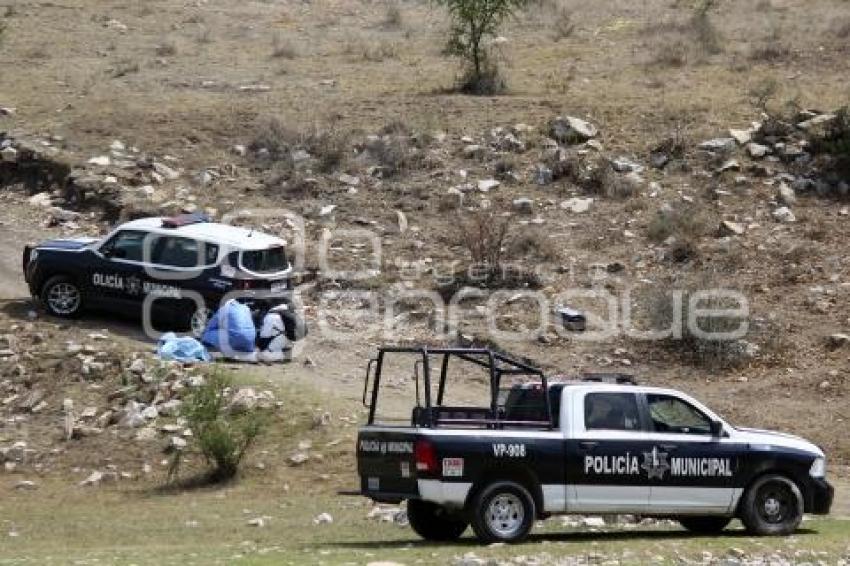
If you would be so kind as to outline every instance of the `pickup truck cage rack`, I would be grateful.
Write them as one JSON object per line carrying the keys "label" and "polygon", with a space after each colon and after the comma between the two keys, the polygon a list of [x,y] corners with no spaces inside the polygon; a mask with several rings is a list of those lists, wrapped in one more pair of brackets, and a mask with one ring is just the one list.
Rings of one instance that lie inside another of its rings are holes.
{"label": "pickup truck cage rack", "polygon": [[[368,362],[363,394],[363,404],[369,409],[368,424],[373,425],[384,359],[387,354],[410,354],[421,358],[414,363],[414,378],[416,382],[417,406],[414,410],[413,425],[434,428],[440,426],[503,428],[507,426],[545,428],[552,428],[552,411],[549,396],[543,395],[546,420],[507,420],[499,412],[499,391],[503,376],[526,376],[539,378],[542,391],[548,391],[547,379],[542,370],[530,364],[507,355],[487,348],[443,348],[388,346],[379,348],[377,356]],[[475,416],[466,415],[459,417],[446,414],[459,412],[450,407],[443,407],[443,402],[452,357],[485,368],[489,375],[490,395],[490,405],[485,414],[479,410]],[[432,400],[431,387],[431,363],[434,356],[441,357],[439,378],[436,399]],[[424,406],[420,406],[420,366],[422,370],[421,376],[424,393]],[[371,392],[369,386],[371,380]]]}

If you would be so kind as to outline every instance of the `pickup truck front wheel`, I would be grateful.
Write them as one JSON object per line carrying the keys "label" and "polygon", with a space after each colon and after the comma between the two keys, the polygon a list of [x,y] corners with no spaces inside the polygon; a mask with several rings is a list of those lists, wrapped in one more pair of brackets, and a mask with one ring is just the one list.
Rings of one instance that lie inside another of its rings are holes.
{"label": "pickup truck front wheel", "polygon": [[468,523],[459,515],[450,511],[439,505],[430,502],[418,500],[409,500],[407,507],[408,520],[412,529],[425,540],[443,542],[457,540],[468,527]]}
{"label": "pickup truck front wheel", "polygon": [[741,518],[748,531],[753,534],[763,536],[783,536],[791,534],[796,531],[802,520],[804,511],[803,499],[799,487],[789,478],[779,475],[766,475],[757,480],[745,493],[741,511]]}
{"label": "pickup truck front wheel", "polygon": [[528,490],[519,484],[507,481],[489,484],[473,498],[471,512],[471,524],[476,535],[481,542],[488,543],[515,543],[520,542],[526,538],[532,527],[536,516],[536,509],[534,501]]}

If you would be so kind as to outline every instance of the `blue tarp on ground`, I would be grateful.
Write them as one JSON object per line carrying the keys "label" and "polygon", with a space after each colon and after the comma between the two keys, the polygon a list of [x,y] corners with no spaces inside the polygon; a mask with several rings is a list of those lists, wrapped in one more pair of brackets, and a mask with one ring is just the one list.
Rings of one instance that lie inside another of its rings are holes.
{"label": "blue tarp on ground", "polygon": [[256,330],[249,307],[235,300],[231,300],[224,304],[211,319],[202,337],[202,342],[209,347],[220,351],[227,355],[234,353],[249,353],[255,351]]}
{"label": "blue tarp on ground", "polygon": [[189,336],[179,337],[174,332],[169,332],[162,335],[159,341],[157,349],[157,355],[164,360],[175,360],[181,362],[207,362],[211,361],[211,357],[204,346],[197,340]]}

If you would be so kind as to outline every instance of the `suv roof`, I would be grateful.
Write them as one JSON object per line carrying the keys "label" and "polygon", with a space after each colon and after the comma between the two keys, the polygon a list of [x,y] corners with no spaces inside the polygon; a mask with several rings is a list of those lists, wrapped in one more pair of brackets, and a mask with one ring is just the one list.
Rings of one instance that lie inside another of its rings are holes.
{"label": "suv roof", "polygon": [[160,234],[175,235],[215,243],[223,243],[244,250],[257,250],[286,245],[286,240],[253,229],[212,222],[196,222],[172,228],[163,227],[164,217],[149,217],[131,221],[119,226],[119,229],[142,230]]}

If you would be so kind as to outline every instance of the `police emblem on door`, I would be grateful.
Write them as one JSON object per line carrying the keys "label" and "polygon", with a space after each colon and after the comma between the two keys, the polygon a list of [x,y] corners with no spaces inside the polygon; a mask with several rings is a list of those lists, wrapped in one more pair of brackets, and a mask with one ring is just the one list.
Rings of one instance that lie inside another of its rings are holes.
{"label": "police emblem on door", "polygon": [[657,447],[653,447],[652,451],[643,453],[643,462],[640,467],[646,471],[648,479],[663,479],[666,472],[670,470],[670,466],[668,462],[668,453],[659,451]]}

